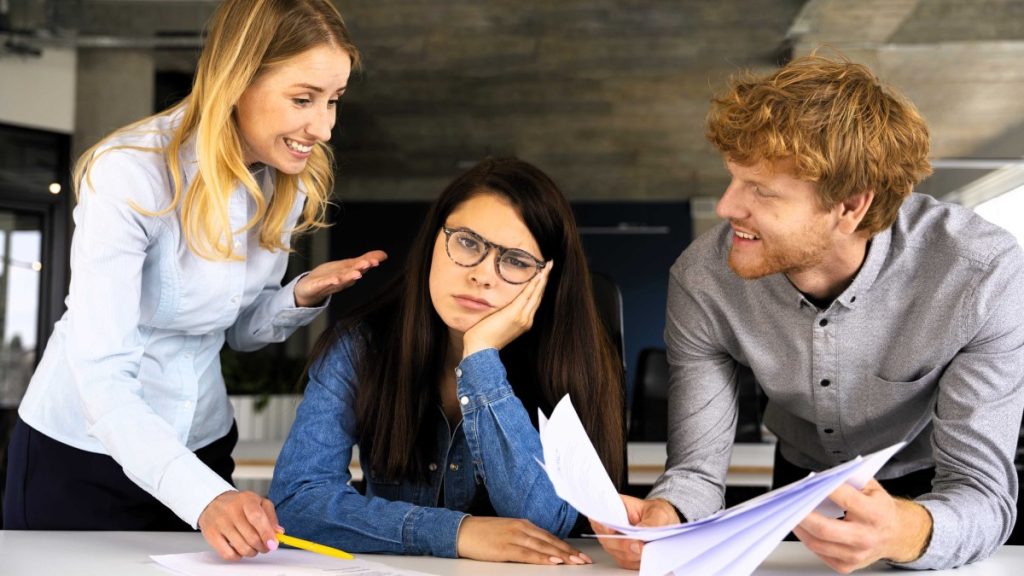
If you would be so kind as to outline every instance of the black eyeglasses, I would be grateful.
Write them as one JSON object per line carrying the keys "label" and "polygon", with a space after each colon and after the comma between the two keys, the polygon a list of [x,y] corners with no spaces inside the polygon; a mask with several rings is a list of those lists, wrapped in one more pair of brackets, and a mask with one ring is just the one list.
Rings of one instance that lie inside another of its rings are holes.
{"label": "black eyeglasses", "polygon": [[449,257],[455,264],[464,267],[473,267],[483,261],[492,248],[496,251],[495,268],[499,277],[511,284],[522,284],[530,281],[546,266],[547,262],[536,258],[528,252],[518,249],[511,249],[492,243],[468,228],[455,228],[441,227],[446,236],[446,250]]}

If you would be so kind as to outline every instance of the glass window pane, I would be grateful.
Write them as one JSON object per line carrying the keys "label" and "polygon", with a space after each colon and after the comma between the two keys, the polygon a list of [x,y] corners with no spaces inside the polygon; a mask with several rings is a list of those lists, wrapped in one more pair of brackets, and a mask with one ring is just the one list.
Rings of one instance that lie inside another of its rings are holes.
{"label": "glass window pane", "polygon": [[1008,230],[1024,245],[1024,220],[1020,219],[1024,211],[1024,187],[1020,187],[981,203],[974,208],[976,212],[984,218]]}
{"label": "glass window pane", "polygon": [[39,324],[42,260],[42,224],[40,216],[20,214],[16,212],[0,210],[0,407],[9,408],[17,406],[27,386],[35,366]]}

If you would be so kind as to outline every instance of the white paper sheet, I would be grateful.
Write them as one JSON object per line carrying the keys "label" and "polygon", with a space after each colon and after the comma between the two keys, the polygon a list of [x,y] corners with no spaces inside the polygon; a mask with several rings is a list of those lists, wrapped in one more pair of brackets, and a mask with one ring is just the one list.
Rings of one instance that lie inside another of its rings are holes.
{"label": "white paper sheet", "polygon": [[301,550],[289,549],[280,549],[273,552],[243,559],[237,562],[224,561],[216,553],[209,551],[205,552],[164,555],[152,555],[151,559],[161,566],[177,574],[184,576],[327,576],[349,575],[358,576],[433,576],[426,573],[393,568],[385,565],[360,559],[344,560],[329,557]]}
{"label": "white paper sheet", "polygon": [[539,419],[540,436],[544,454],[544,467],[558,494],[579,511],[586,510],[592,511],[586,516],[603,518],[618,525],[629,525],[626,509],[591,442],[568,396],[565,396],[553,410],[550,418],[545,421],[541,412]]}
{"label": "white paper sheet", "polygon": [[599,458],[567,396],[558,403],[547,422],[541,414],[541,439],[545,458],[544,467],[558,494],[584,515],[622,533],[619,537],[646,541],[641,561],[640,576],[695,575],[745,576],[751,573],[775,548],[790,531],[814,510],[837,517],[843,513],[827,497],[843,483],[849,483],[860,489],[905,443],[898,444],[818,473],[698,521],[661,527],[637,527],[629,525],[624,506],[600,463]]}

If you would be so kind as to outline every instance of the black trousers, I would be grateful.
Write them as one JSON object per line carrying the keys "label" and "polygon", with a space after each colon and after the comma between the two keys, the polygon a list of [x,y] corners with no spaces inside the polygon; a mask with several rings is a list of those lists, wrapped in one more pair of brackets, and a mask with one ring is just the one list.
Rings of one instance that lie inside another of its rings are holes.
{"label": "black trousers", "polygon": [[[901,477],[879,481],[883,488],[892,496],[912,499],[932,491],[932,483],[935,473],[934,467],[910,473]],[[790,484],[807,476],[812,471],[797,466],[791,463],[783,457],[777,443],[775,450],[772,484],[773,489]],[[786,538],[787,541],[797,540],[791,532]]]}
{"label": "black trousers", "polygon": [[[46,436],[26,424],[18,418],[8,449],[8,472],[3,514],[3,528],[10,530],[108,530],[131,531],[191,531],[191,527],[127,477],[119,464],[110,456],[77,449]],[[237,426],[233,426],[226,436],[195,452],[201,461],[230,483],[234,465],[231,454],[238,438]]]}

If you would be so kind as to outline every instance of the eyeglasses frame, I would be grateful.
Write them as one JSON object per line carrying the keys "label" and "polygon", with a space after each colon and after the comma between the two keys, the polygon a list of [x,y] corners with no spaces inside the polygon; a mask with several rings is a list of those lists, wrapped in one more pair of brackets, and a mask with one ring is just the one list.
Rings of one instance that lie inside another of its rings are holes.
{"label": "eyeglasses frame", "polygon": [[[538,259],[527,251],[516,248],[508,248],[489,241],[478,233],[466,227],[450,228],[442,225],[442,230],[445,234],[445,250],[450,260],[457,265],[466,268],[471,268],[476,266],[486,259],[491,250],[495,250],[497,255],[494,261],[495,272],[504,282],[515,285],[526,284],[535,278],[546,266],[549,261]],[[472,264],[462,264],[454,259],[449,248],[451,236],[457,232],[464,232],[474,236],[480,240],[486,248],[482,253],[480,259]],[[532,259],[535,263],[536,271],[530,279],[520,282],[513,282],[504,277],[500,270],[500,261],[507,252],[515,252],[524,254]]]}

